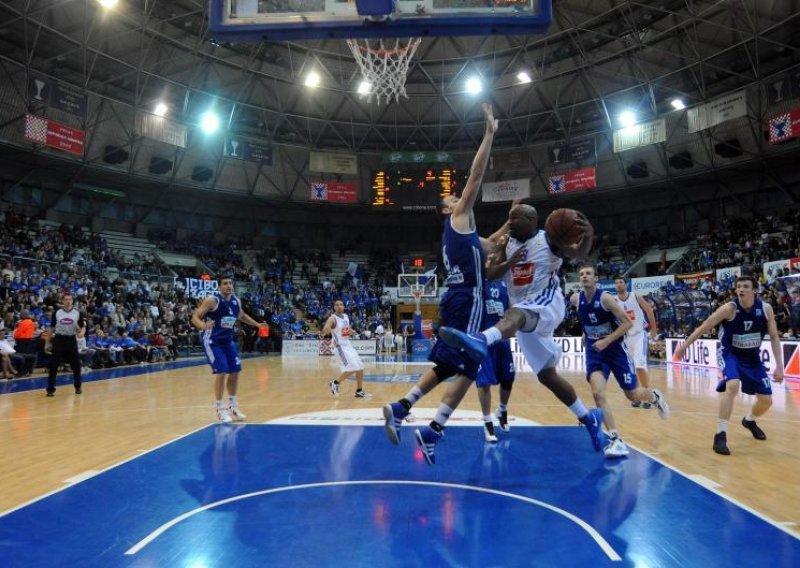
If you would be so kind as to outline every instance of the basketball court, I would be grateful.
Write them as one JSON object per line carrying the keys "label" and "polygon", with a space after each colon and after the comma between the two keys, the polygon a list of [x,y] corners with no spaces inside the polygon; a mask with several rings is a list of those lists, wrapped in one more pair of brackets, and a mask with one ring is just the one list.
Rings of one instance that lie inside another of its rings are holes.
{"label": "basketball court", "polygon": [[[732,457],[716,456],[710,448],[716,406],[713,373],[686,367],[675,373],[655,368],[656,384],[669,396],[674,415],[664,423],[654,410],[631,409],[614,386],[611,396],[623,435],[634,448],[627,460],[608,460],[592,450],[587,434],[528,372],[521,372],[511,401],[512,429],[495,444],[484,443],[476,395],[469,393],[437,451],[437,465],[427,465],[413,442],[412,429],[430,420],[433,408],[416,409],[397,448],[388,442],[382,428],[381,405],[402,395],[425,365],[386,358],[368,360],[365,380],[371,399],[352,399],[353,381],[335,398],[327,390],[327,378],[337,371],[334,359],[261,357],[245,360],[240,395],[247,424],[215,425],[206,366],[137,368],[142,374],[118,378],[88,377],[82,397],[75,397],[66,385],[50,400],[39,389],[0,395],[2,446],[7,457],[0,469],[4,487],[0,531],[4,536],[0,557],[4,566],[41,566],[59,558],[62,565],[155,566],[273,565],[278,566],[576,565],[684,566],[751,565],[797,566],[800,556],[797,526],[800,500],[796,487],[800,450],[796,437],[800,385],[794,380],[776,389],[774,411],[762,422],[770,440],[757,443],[744,429],[731,431]],[[586,401],[590,395],[579,374],[580,356],[564,359],[562,369]],[[436,390],[420,405],[432,408],[438,400]],[[734,413],[743,412],[744,398]]]}

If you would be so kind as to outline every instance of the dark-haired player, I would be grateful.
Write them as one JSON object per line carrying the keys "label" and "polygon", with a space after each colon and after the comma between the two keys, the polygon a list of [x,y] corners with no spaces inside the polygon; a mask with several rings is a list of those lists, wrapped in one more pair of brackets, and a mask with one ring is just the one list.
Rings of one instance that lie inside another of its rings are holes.
{"label": "dark-haired player", "polygon": [[521,204],[511,208],[508,219],[509,234],[502,259],[487,271],[487,278],[492,279],[505,275],[512,306],[498,323],[478,334],[465,332],[451,327],[441,327],[440,334],[441,340],[456,348],[462,348],[475,361],[481,361],[487,355],[489,346],[516,335],[519,346],[527,361],[542,383],[588,428],[595,451],[600,451],[606,444],[606,437],[602,430],[603,414],[601,409],[587,409],[570,383],[558,374],[556,368],[562,352],[553,340],[553,333],[564,318],[565,302],[558,275],[564,257],[582,259],[588,255],[593,242],[593,228],[585,217],[579,213],[577,223],[582,235],[578,242],[571,244],[554,242],[551,236],[538,228],[538,213],[531,205]]}
{"label": "dark-haired player", "polygon": [[[212,295],[206,297],[192,315],[191,321],[196,328],[202,331],[202,344],[215,378],[214,387],[217,416],[220,422],[227,423],[234,420],[241,421],[247,417],[239,408],[237,399],[238,375],[242,368],[234,338],[234,326],[238,320],[255,327],[266,327],[267,323],[259,323],[243,311],[240,300],[233,294],[233,279],[229,277],[222,277],[219,283],[219,290]],[[226,384],[229,398],[227,407],[222,401]]]}
{"label": "dark-haired player", "polygon": [[750,431],[756,440],[766,440],[766,435],[756,423],[756,419],[764,414],[772,404],[772,390],[767,371],[760,357],[760,349],[764,335],[768,333],[776,367],[772,380],[779,383],[784,379],[783,355],[773,311],[771,305],[755,298],[757,283],[753,276],[740,276],[735,281],[736,299],[721,306],[700,325],[674,353],[674,361],[679,362],[683,357],[687,348],[700,337],[720,325],[718,336],[719,341],[718,362],[722,375],[716,391],[722,393],[719,409],[717,431],[714,437],[713,450],[721,455],[730,455],[727,445],[727,428],[732,412],[735,399],[741,389],[744,393],[756,395],[756,401],[742,421],[742,425]]}

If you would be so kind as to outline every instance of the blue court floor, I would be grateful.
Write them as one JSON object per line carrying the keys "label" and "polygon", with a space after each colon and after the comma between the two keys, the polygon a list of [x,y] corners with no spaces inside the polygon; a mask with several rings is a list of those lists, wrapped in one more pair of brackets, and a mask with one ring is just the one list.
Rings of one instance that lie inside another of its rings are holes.
{"label": "blue court floor", "polygon": [[411,427],[404,427],[400,447],[391,446],[379,426],[295,426],[250,424],[209,426],[0,518],[0,566],[110,566],[168,567],[301,566],[315,567],[354,566],[384,567],[499,566],[586,567],[609,566],[686,567],[765,566],[771,568],[800,566],[800,540],[635,450],[626,460],[609,461],[593,451],[586,432],[577,427],[519,427],[504,435],[497,446],[485,445],[481,428],[452,427],[438,447],[437,465],[428,467],[414,445]]}

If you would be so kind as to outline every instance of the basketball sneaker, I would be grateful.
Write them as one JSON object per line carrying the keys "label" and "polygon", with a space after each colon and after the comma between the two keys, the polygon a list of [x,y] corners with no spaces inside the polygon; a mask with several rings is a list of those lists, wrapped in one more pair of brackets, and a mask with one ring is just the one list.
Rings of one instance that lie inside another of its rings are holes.
{"label": "basketball sneaker", "polygon": [[724,455],[730,455],[731,453],[727,445],[727,439],[726,432],[718,432],[714,437],[713,447],[713,451],[719,454]]}
{"label": "basketball sneaker", "polygon": [[238,406],[229,406],[229,412],[233,421],[243,421],[246,419],[246,415],[240,410]]}
{"label": "basketball sneaker", "polygon": [[363,389],[358,389],[355,393],[354,397],[359,398],[364,398],[372,396]]}
{"label": "basketball sneaker", "polygon": [[755,420],[749,421],[743,418],[741,424],[750,431],[755,439],[760,440],[766,440],[767,437],[763,430],[757,425]]}
{"label": "basketball sneaker", "polygon": [[336,381],[335,379],[329,382],[329,386],[330,390],[333,395],[338,395],[339,391],[339,385]]}
{"label": "basketball sneaker", "polygon": [[590,435],[594,449],[599,452],[608,444],[608,436],[602,431],[603,411],[598,408],[592,408],[580,421],[587,429]]}
{"label": "basketball sneaker", "polygon": [[510,432],[510,426],[508,420],[508,412],[504,410],[502,411],[498,408],[496,415],[498,420],[499,426],[504,432]]}
{"label": "basketball sneaker", "polygon": [[642,407],[642,402],[640,401],[634,401],[630,403],[633,408],[638,408]]}
{"label": "basketball sneaker", "polygon": [[625,457],[629,454],[628,446],[618,437],[612,437],[604,449],[604,454],[606,458],[613,459]]}
{"label": "basketball sneaker", "polygon": [[493,422],[484,422],[484,433],[486,442],[495,443],[499,441],[494,431],[494,426]]}
{"label": "basketball sneaker", "polygon": [[410,413],[403,405],[398,402],[394,402],[388,404],[383,407],[383,413],[385,420],[385,431],[388,438],[395,445],[399,444],[400,438],[400,430],[404,418]]}
{"label": "basketball sneaker", "polygon": [[230,423],[233,419],[230,412],[228,408],[222,407],[217,407],[217,415],[219,422],[224,423]]}
{"label": "basketball sneaker", "polygon": [[488,350],[488,346],[485,337],[479,333],[467,333],[451,327],[444,326],[439,329],[439,338],[446,344],[451,347],[462,349],[469,358],[478,364],[487,356]]}
{"label": "basketball sneaker", "polygon": [[415,429],[415,439],[427,462],[431,465],[435,465],[435,446],[442,438],[444,434],[434,431],[429,425],[423,429]]}
{"label": "basketball sneaker", "polygon": [[657,389],[653,389],[652,392],[655,400],[653,402],[657,409],[661,418],[665,420],[669,418],[670,414],[670,408],[662,393]]}

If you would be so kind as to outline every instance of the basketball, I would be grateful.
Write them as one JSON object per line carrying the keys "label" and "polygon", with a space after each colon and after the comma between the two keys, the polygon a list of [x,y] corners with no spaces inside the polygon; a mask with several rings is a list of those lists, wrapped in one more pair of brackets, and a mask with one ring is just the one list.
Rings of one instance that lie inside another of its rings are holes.
{"label": "basketball", "polygon": [[582,216],[578,211],[571,209],[563,208],[553,211],[547,218],[545,224],[545,230],[551,242],[560,246],[571,246],[579,243],[585,232],[585,224],[589,223],[584,217],[582,225],[579,220]]}

